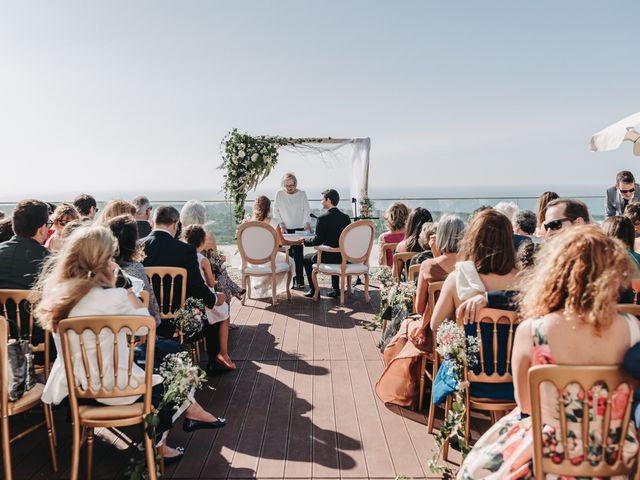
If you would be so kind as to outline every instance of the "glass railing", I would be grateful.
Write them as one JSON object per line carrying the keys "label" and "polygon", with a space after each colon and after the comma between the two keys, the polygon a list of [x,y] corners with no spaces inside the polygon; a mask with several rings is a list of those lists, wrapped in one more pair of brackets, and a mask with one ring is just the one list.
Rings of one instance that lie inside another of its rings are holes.
{"label": "glass railing", "polygon": [[[515,202],[520,209],[528,209],[535,212],[538,198],[536,197],[512,196],[514,197],[488,197],[466,198],[462,197],[440,198],[372,198],[374,205],[372,212],[376,226],[376,237],[385,230],[383,216],[385,210],[392,202],[399,201],[405,203],[409,208],[422,207],[428,209],[436,221],[443,213],[455,213],[465,219],[477,208],[485,205],[493,206],[500,202]],[[216,235],[218,243],[222,245],[228,245],[235,244],[235,236],[236,226],[231,205],[221,200],[203,201],[207,208],[207,219],[216,223]],[[586,203],[594,221],[602,221],[604,214],[604,196],[578,196],[574,197]],[[165,204],[175,206],[179,211],[186,202],[182,201],[161,200],[153,200],[152,204],[156,206]],[[319,200],[310,200],[310,207],[313,214],[319,215],[323,212]],[[353,217],[354,213],[354,204],[341,202],[338,208]],[[6,202],[0,204],[0,209],[9,215],[16,203]],[[246,203],[245,212],[248,217],[251,213],[252,199]],[[100,202],[99,207],[103,207],[105,202]]]}

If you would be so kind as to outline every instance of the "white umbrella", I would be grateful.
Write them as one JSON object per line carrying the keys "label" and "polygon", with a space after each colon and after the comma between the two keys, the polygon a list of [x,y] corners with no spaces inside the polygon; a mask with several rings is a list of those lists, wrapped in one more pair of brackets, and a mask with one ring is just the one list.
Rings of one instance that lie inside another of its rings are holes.
{"label": "white umbrella", "polygon": [[596,133],[590,139],[590,151],[607,151],[617,149],[625,139],[634,142],[633,154],[640,156],[640,142],[637,140],[640,139],[640,112],[629,116]]}

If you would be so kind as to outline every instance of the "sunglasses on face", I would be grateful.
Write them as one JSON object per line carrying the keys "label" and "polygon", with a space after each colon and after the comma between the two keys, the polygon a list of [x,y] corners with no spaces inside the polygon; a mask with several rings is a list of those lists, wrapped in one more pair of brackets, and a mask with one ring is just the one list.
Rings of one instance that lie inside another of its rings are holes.
{"label": "sunglasses on face", "polygon": [[47,221],[46,224],[48,228],[51,228],[53,226],[54,222],[52,221]]}
{"label": "sunglasses on face", "polygon": [[563,222],[567,221],[571,221],[573,220],[567,217],[562,217],[564,218],[557,219],[543,224],[544,228],[548,231],[556,231],[562,228]]}
{"label": "sunglasses on face", "polygon": [[67,225],[67,224],[71,222],[68,220],[56,220],[56,223],[61,226],[63,227]]}
{"label": "sunglasses on face", "polygon": [[630,188],[632,189],[625,190],[619,189],[620,193],[624,194],[631,193],[635,192],[635,188]]}

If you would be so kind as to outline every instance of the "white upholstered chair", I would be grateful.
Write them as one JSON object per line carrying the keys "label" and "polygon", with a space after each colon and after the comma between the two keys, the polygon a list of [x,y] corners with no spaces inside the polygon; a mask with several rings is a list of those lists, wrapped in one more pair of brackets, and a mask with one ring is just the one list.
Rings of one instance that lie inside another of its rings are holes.
{"label": "white upholstered chair", "polygon": [[[369,260],[374,238],[374,223],[370,220],[361,220],[350,224],[342,232],[339,241],[339,248],[333,248],[323,245],[316,247],[318,252],[317,263],[313,265],[313,272],[312,276],[315,292],[314,300],[318,301],[319,293],[318,274],[333,275],[340,275],[340,305],[344,305],[345,279],[350,286],[352,275],[363,275],[365,279],[365,288],[364,293],[366,302],[370,302],[369,293]],[[340,253],[342,257],[342,264],[322,263],[322,252]]]}
{"label": "white upholstered chair", "polygon": [[278,258],[279,246],[277,234],[272,226],[260,221],[249,221],[240,225],[237,236],[237,243],[242,261],[241,271],[242,275],[242,286],[246,289],[246,293],[242,300],[243,306],[250,291],[250,277],[258,277],[271,276],[272,298],[273,305],[277,304],[277,275],[287,273],[287,298],[291,299],[290,287],[291,279],[291,271],[288,259]]}

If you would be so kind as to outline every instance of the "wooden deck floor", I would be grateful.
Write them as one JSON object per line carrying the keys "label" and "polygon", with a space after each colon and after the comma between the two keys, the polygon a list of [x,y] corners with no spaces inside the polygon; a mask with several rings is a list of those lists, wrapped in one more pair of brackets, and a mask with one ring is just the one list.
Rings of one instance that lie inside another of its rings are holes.
{"label": "wooden deck floor", "polygon": [[[167,467],[165,478],[186,479],[260,478],[279,479],[367,478],[383,479],[404,476],[412,478],[437,478],[428,472],[426,464],[434,448],[433,438],[426,433],[426,416],[408,410],[385,406],[375,396],[374,385],[383,368],[382,357],[375,345],[380,333],[362,329],[362,324],[370,319],[376,307],[377,293],[371,305],[365,304],[362,293],[357,291],[341,308],[334,299],[323,299],[316,304],[295,291],[292,303],[283,301],[275,307],[260,301],[250,301],[243,307],[237,302],[232,305],[233,322],[240,327],[230,333],[230,353],[238,367],[237,371],[211,378],[210,387],[198,392],[197,399],[211,412],[227,419],[227,426],[220,430],[184,433],[178,424],[169,437],[169,445],[186,447],[185,456],[181,462]],[[13,457],[15,478],[69,478],[70,436],[64,408],[56,411],[59,441],[58,450],[60,470],[57,475],[51,472],[44,433],[38,432],[14,444]],[[96,441],[93,478],[123,478],[129,454]],[[84,479],[84,458],[80,472]]]}

